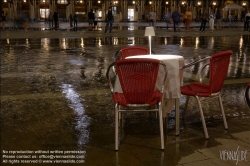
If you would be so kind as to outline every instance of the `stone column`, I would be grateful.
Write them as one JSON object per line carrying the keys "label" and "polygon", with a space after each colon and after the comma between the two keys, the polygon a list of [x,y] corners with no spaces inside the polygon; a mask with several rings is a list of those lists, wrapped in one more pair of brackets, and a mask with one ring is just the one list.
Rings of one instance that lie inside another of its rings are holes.
{"label": "stone column", "polygon": [[90,10],[90,6],[89,2],[90,4],[89,0],[86,0],[85,3],[85,9],[86,15]]}
{"label": "stone column", "polygon": [[106,16],[105,3],[102,4],[102,10],[101,8],[102,12],[102,18],[100,19],[104,20]]}
{"label": "stone column", "polygon": [[93,0],[88,0],[89,10],[92,9],[93,9]]}
{"label": "stone column", "polygon": [[206,0],[206,8],[205,8],[207,11],[208,12],[209,3],[208,0]]}
{"label": "stone column", "polygon": [[122,5],[122,20],[127,20],[128,18],[128,4],[127,0],[123,0]]}
{"label": "stone column", "polygon": [[11,3],[8,3],[8,15],[7,16],[11,19],[13,19],[13,12]]}
{"label": "stone column", "polygon": [[157,10],[156,9],[157,14],[156,12],[158,19],[161,19],[162,14],[161,7],[161,0],[157,0],[156,4],[157,2],[156,6]]}
{"label": "stone column", "polygon": [[75,1],[73,0],[71,0],[72,15],[73,14],[75,14]]}
{"label": "stone column", "polygon": [[35,11],[34,0],[33,3],[29,2],[29,17],[31,20],[32,22],[35,17]]}

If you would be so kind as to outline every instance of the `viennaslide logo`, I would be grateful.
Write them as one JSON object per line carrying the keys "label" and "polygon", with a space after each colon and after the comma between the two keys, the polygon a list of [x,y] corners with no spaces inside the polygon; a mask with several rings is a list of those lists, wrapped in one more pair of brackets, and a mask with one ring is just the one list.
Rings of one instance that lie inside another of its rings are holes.
{"label": "viennaslide logo", "polygon": [[239,147],[239,145],[236,150],[224,150],[220,151],[220,159],[224,161],[234,161],[236,162],[236,166],[239,162],[246,161],[247,161],[247,152],[249,151],[245,150],[240,150]]}

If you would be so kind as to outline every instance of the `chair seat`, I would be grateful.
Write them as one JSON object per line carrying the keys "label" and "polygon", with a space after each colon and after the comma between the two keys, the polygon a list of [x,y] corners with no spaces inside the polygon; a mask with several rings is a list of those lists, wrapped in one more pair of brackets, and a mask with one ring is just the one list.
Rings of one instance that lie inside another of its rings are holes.
{"label": "chair seat", "polygon": [[[128,103],[130,102],[126,100],[123,93],[119,93],[115,92],[117,93],[112,94],[113,99],[115,103],[120,103],[118,104],[126,107],[129,104],[141,104],[145,104],[145,102],[141,102],[141,103],[140,102],[136,103]],[[152,96],[146,103],[147,105],[148,103],[150,107],[151,106],[157,104],[160,100],[161,102],[163,94],[159,91],[154,91],[156,92],[153,92]]]}
{"label": "chair seat", "polygon": [[207,97],[209,97],[211,94],[209,90],[209,85],[205,84],[197,83],[199,82],[195,82],[188,85],[184,86],[181,87],[181,94],[191,96]]}

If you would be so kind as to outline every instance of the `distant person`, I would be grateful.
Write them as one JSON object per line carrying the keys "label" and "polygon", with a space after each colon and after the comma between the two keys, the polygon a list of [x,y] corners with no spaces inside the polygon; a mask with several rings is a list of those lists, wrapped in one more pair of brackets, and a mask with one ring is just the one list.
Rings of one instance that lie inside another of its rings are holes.
{"label": "distant person", "polygon": [[216,13],[216,29],[220,29],[223,27],[221,26],[222,20],[222,12],[220,11]]}
{"label": "distant person", "polygon": [[25,31],[27,31],[29,27],[28,17],[25,15],[26,14],[22,12],[18,14],[19,26],[24,28]]}
{"label": "distant person", "polygon": [[180,14],[178,10],[177,11],[177,7],[173,13],[172,12],[172,16],[174,27],[174,32],[176,32],[176,28],[178,27],[178,24],[180,20],[181,15]]}
{"label": "distant person", "polygon": [[250,31],[249,27],[250,19],[250,10],[249,8],[246,14],[245,13],[244,24],[244,31]]}
{"label": "distant person", "polygon": [[69,16],[70,27],[73,27],[73,17],[71,13]]}
{"label": "distant person", "polygon": [[205,30],[206,24],[209,16],[206,10],[205,9],[201,15],[201,19],[200,32],[204,32]]}
{"label": "distant person", "polygon": [[54,12],[53,16],[55,29],[57,29],[59,25],[58,22],[59,16],[58,18],[58,13],[56,12]]}
{"label": "distant person", "polygon": [[109,7],[107,11],[106,12],[106,20],[105,33],[105,35],[108,29],[108,26],[110,26],[109,34],[110,33],[112,32],[112,27],[114,20],[114,12],[112,11],[112,7]]}
{"label": "distant person", "polygon": [[98,16],[98,12],[99,11],[95,10],[94,15],[95,19],[94,20],[94,30],[97,30],[97,25],[99,14]]}
{"label": "distant person", "polygon": [[94,24],[94,20],[95,18],[94,13],[92,8],[89,13],[88,11],[88,18],[89,24],[88,28],[90,31],[93,30]]}
{"label": "distant person", "polygon": [[209,15],[209,24],[210,32],[214,32],[214,27],[215,15],[212,10],[211,13]]}
{"label": "distant person", "polygon": [[184,15],[185,21],[186,32],[190,31],[190,27],[192,20],[192,13],[190,9],[188,8]]}
{"label": "distant person", "polygon": [[77,27],[78,19],[76,14],[74,14],[73,19],[73,23],[75,30]]}
{"label": "distant person", "polygon": [[18,30],[19,22],[19,17],[18,19],[17,14],[14,15],[13,28],[14,30]]}
{"label": "distant person", "polygon": [[53,15],[51,11],[49,14],[49,28],[53,28]]}
{"label": "distant person", "polygon": [[228,17],[229,21],[229,26],[230,28],[234,25],[232,23],[233,19],[233,16],[229,13]]}
{"label": "distant person", "polygon": [[164,18],[166,22],[166,27],[168,30],[170,23],[171,25],[172,21],[171,14],[169,12],[165,12],[164,17]]}
{"label": "distant person", "polygon": [[148,15],[149,22],[149,26],[154,27],[155,27],[156,22],[157,18],[156,13],[154,7],[152,7],[151,10]]}
{"label": "distant person", "polygon": [[58,11],[57,14],[58,20],[57,24],[58,22],[57,26],[59,29],[60,23],[60,19]]}
{"label": "distant person", "polygon": [[1,14],[2,26],[3,31],[5,29],[6,21],[6,15],[3,10]]}

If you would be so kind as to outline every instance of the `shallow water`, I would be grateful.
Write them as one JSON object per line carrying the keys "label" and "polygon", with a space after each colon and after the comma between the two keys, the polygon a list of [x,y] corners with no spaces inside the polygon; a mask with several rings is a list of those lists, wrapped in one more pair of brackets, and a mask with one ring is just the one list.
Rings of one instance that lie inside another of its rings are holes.
{"label": "shallow water", "polygon": [[[76,149],[82,149],[87,151],[86,160],[92,160],[95,147],[100,146],[109,149],[113,148],[114,127],[113,114],[113,105],[105,75],[108,65],[113,61],[113,57],[116,51],[123,47],[133,45],[138,45],[147,46],[148,40],[145,38],[127,38],[106,37],[102,38],[52,39],[47,38],[37,39],[1,39],[1,80],[2,140],[2,149],[25,149],[34,150],[41,149],[48,150],[63,149],[61,150]],[[229,118],[250,118],[249,113],[244,102],[243,94],[246,80],[250,81],[250,36],[237,36],[233,37],[154,37],[152,41],[152,50],[158,54],[172,54],[184,56],[186,63],[200,58],[204,58],[214,52],[231,49],[233,52],[227,77],[228,82],[225,85],[222,92],[225,109]],[[132,130],[127,130],[125,134],[139,135],[147,133],[148,136],[155,135],[157,128],[157,123],[152,115],[132,114],[125,124]],[[205,103],[204,109],[204,113],[210,127],[217,126],[217,122],[222,125],[217,103]],[[186,122],[189,126],[187,130],[182,132],[188,132],[191,127],[194,128],[200,127],[199,113],[197,109],[195,101],[192,99],[187,116]],[[185,72],[183,81],[187,82],[195,80],[195,76],[201,65],[196,65]],[[174,131],[174,112],[169,115],[169,132]],[[182,113],[185,100],[183,96],[180,101]],[[151,129],[142,129],[140,125],[146,126]],[[181,128],[183,131],[186,124],[181,123]],[[235,79],[239,80],[239,83],[233,83]],[[208,76],[208,71],[204,74]]]}

